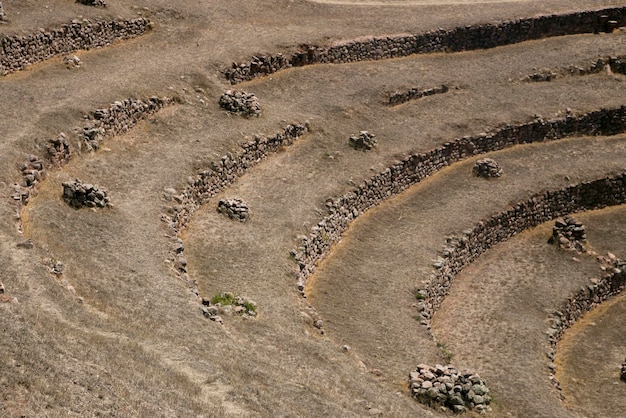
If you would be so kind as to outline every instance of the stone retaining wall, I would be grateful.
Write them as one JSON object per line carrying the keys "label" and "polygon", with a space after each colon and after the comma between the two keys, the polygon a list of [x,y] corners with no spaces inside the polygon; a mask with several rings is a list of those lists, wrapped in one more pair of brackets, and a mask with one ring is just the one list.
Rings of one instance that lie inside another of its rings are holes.
{"label": "stone retaining wall", "polygon": [[[298,265],[297,286],[303,296],[307,279],[315,270],[317,263],[325,257],[333,244],[340,240],[342,234],[357,216],[391,196],[399,193],[448,165],[476,155],[499,150],[513,145],[559,139],[564,137],[590,135],[613,135],[626,132],[626,105],[618,108],[601,110],[582,115],[549,120],[539,119],[520,125],[509,125],[494,132],[458,138],[428,152],[410,155],[367,180],[356,189],[340,197],[327,200],[326,205],[330,213],[315,226],[308,237],[302,239],[298,247],[290,252]],[[587,191],[587,187],[605,187],[599,184],[595,186],[582,185],[587,194],[578,195],[576,189],[553,192],[543,197],[542,203],[537,203],[537,209],[547,210],[546,214],[540,216],[533,211],[535,203],[529,206],[525,204],[508,212],[487,228],[483,225],[472,232],[472,244],[481,250],[468,249],[464,246],[449,251],[446,259],[442,259],[438,277],[433,278],[431,287],[428,291],[427,316],[436,310],[447,291],[451,280],[459,270],[488,247],[480,243],[482,239],[501,240],[523,227],[528,227],[539,219],[547,220],[551,217],[598,205],[591,197],[597,196],[598,190]],[[560,199],[582,198],[582,201],[575,200],[570,203],[563,201],[563,209],[558,206]],[[495,232],[491,226],[496,227],[499,223],[506,228]],[[621,202],[622,196],[614,200]],[[489,246],[498,241],[490,241]]]}
{"label": "stone retaining wall", "polygon": [[190,220],[193,213],[198,207],[230,185],[250,168],[256,165],[273,153],[292,144],[298,138],[308,131],[308,123],[303,124],[291,124],[275,135],[268,137],[255,136],[253,140],[241,144],[241,150],[222,156],[220,160],[213,162],[209,168],[188,179],[188,185],[179,193],[174,189],[165,190],[166,199],[174,200],[177,204],[169,208],[167,213],[161,214],[161,218],[171,230],[173,240],[171,261],[178,276],[190,285],[192,293],[198,296],[197,281],[191,280],[187,272],[187,261],[184,255],[184,244],[178,235]]}
{"label": "stone retaining wall", "polygon": [[397,92],[393,94],[389,97],[388,105],[393,106],[408,102],[409,101],[414,100],[436,94],[441,94],[445,93],[449,91],[449,87],[445,84],[438,87],[427,89],[412,88],[406,91],[402,92]]}
{"label": "stone retaining wall", "polygon": [[528,75],[521,81],[536,82],[542,82],[551,81],[559,77],[567,75],[576,75],[580,76],[584,75],[595,74],[605,71],[609,74],[614,73],[626,74],[626,55],[620,55],[622,56],[608,57],[601,57],[596,60],[586,67],[576,66],[571,66],[567,68],[548,69],[544,69]]}
{"label": "stone retaining wall", "polygon": [[588,33],[609,32],[617,27],[626,25],[626,7],[622,6],[597,10],[526,18],[494,24],[489,23],[464,26],[451,29],[439,29],[420,34],[410,34],[368,38],[353,40],[326,47],[302,45],[298,51],[288,57],[282,54],[255,56],[250,62],[241,64],[233,63],[232,68],[224,72],[226,77],[233,85],[260,76],[267,75],[285,68],[321,63],[344,63],[368,60],[376,60],[407,56],[414,54],[441,52],[454,52],[489,48],[549,37]]}
{"label": "stone retaining wall", "polygon": [[2,75],[21,70],[27,65],[43,61],[56,55],[69,53],[79,50],[87,50],[110,45],[115,39],[129,39],[143,34],[151,28],[152,24],[148,19],[142,18],[127,20],[96,21],[84,20],[75,20],[56,29],[42,30],[25,36],[11,35],[0,35],[0,75]]}

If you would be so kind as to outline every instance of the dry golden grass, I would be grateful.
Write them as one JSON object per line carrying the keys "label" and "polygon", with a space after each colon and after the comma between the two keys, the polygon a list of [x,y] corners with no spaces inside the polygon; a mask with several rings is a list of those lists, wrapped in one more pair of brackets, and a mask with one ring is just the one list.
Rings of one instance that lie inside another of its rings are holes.
{"label": "dry golden grass", "polygon": [[[449,168],[359,220],[311,284],[311,300],[327,323],[324,337],[312,326],[307,304],[297,293],[289,251],[323,215],[325,199],[341,194],[409,152],[430,149],[452,138],[531,119],[535,113],[548,117],[624,104],[625,76],[565,77],[549,84],[518,82],[536,68],[587,64],[598,56],[624,54],[626,33],[572,36],[459,54],[436,54],[384,61],[293,69],[237,86],[260,97],[262,117],[248,120],[220,111],[218,97],[230,87],[219,71],[258,52],[289,51],[301,42],[322,43],[362,36],[410,32],[620,3],[569,1],[363,7],[283,0],[262,3],[245,1],[182,2],[157,1],[111,1],[105,10],[59,1],[2,1],[12,23],[0,27],[1,33],[27,33],[76,18],[148,16],[158,24],[152,34],[108,48],[77,53],[85,66],[69,71],[60,57],[0,79],[0,279],[18,304],[0,303],[0,416],[367,416],[374,407],[390,417],[437,415],[409,398],[403,377],[420,361],[441,361],[441,351],[411,316],[411,289],[430,272],[430,261],[446,235],[535,192],[592,177],[624,170],[624,137],[575,139],[509,150],[496,155],[505,164],[505,178],[483,184],[468,176],[471,162]],[[502,274],[520,273],[517,264],[539,276],[546,264],[555,273],[566,267],[580,281],[591,268],[543,246],[543,227],[509,244],[521,255],[513,261],[497,248],[465,272],[467,284],[447,301],[433,331],[458,362],[478,369],[498,393],[496,414],[562,416],[580,414],[561,405],[545,380],[537,384],[539,396],[531,402],[510,392],[521,387],[516,375],[501,376],[496,372],[506,357],[529,362],[528,382],[541,378],[542,307],[530,312],[526,329],[506,321],[509,298],[480,300],[476,280],[497,288]],[[165,187],[183,188],[188,178],[252,134],[273,134],[288,123],[309,120],[313,130],[290,148],[268,159],[197,211],[183,236],[190,273],[203,297],[230,290],[259,303],[257,320],[224,316],[224,327],[203,317],[187,283],[177,280],[170,258],[172,241],[159,217],[171,203],[162,199]],[[79,154],[64,169],[51,172],[23,213],[24,235],[17,234],[9,184],[19,181],[18,165],[31,153],[41,155],[45,140],[83,125],[82,115],[121,98],[174,95],[179,101],[125,134],[107,141],[100,152]],[[69,209],[60,198],[62,182],[76,177],[109,189],[114,207],[99,211]],[[390,109],[385,103],[389,93],[413,87],[430,87],[444,83],[460,88]],[[616,251],[621,224],[602,214],[589,233],[595,247]],[[252,218],[246,225],[229,221],[215,212],[218,198],[241,197],[251,205]],[[356,153],[347,145],[348,136],[364,129],[376,133],[380,146],[374,153]],[[67,267],[61,279],[51,276],[43,262],[48,258],[60,259]],[[514,344],[524,334],[534,339],[535,349],[519,350]],[[73,286],[82,303],[58,283],[63,279]],[[26,237],[35,241],[32,249],[16,247]],[[508,284],[509,297],[525,289]],[[535,263],[537,257],[552,257],[554,263]],[[584,414],[603,414],[591,404]],[[552,306],[547,293],[537,303]]]}

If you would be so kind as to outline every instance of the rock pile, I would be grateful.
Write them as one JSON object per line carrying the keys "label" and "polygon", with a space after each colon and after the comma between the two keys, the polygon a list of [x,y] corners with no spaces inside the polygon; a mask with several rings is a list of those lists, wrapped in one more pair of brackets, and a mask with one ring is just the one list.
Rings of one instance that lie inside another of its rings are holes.
{"label": "rock pile", "polygon": [[209,300],[204,298],[202,300],[202,305],[201,309],[204,316],[216,322],[224,324],[221,315],[230,315],[234,314],[249,318],[257,316],[257,303],[243,296],[237,296],[230,292],[222,292]]}
{"label": "rock pile", "polygon": [[241,199],[234,198],[232,199],[223,199],[219,201],[217,211],[227,216],[232,219],[238,220],[244,222],[248,220],[250,215],[248,205]]}
{"label": "rock pile", "polygon": [[553,227],[552,236],[549,238],[548,243],[557,245],[561,248],[568,249],[573,249],[579,252],[585,252],[586,234],[586,227],[579,221],[571,216],[567,215],[567,216],[557,218]]}
{"label": "rock pile", "polygon": [[456,413],[461,413],[471,409],[481,412],[487,411],[492,400],[485,382],[479,375],[467,370],[460,372],[455,367],[438,365],[434,367],[420,363],[415,371],[410,372],[410,384],[412,395],[420,402],[432,407],[439,405],[446,407]]}
{"label": "rock pile", "polygon": [[8,20],[2,4],[0,1],[0,23],[7,22]]}
{"label": "rock pile", "polygon": [[596,74],[604,71],[608,74],[615,73],[626,74],[626,58],[625,54],[620,56],[613,56],[601,57],[586,67],[576,66],[569,66],[568,68],[550,69],[542,69],[523,78],[522,81],[543,82],[552,81],[560,76],[567,75],[573,76],[578,75],[583,75]]}
{"label": "rock pile", "polygon": [[626,359],[625,359],[621,366],[620,377],[621,380],[626,382]]}
{"label": "rock pile", "polygon": [[76,0],[76,2],[82,4],[91,6],[102,7],[106,7],[106,2],[103,0]]}
{"label": "rock pile", "polygon": [[81,66],[82,66],[82,62],[79,58],[78,56],[74,55],[72,56],[68,56],[64,57],[63,61],[66,65],[67,68],[77,68]]}
{"label": "rock pile", "polygon": [[221,97],[219,101],[220,107],[232,113],[239,113],[247,117],[259,116],[261,111],[259,101],[255,94],[237,90],[227,90]]}
{"label": "rock pile", "polygon": [[34,155],[29,155],[27,163],[21,165],[20,168],[23,178],[23,186],[25,187],[32,188],[45,177],[45,171],[43,161]]}
{"label": "rock pile", "polygon": [[79,50],[87,50],[110,45],[115,39],[128,39],[142,35],[152,27],[152,23],[148,19],[142,18],[127,20],[96,21],[84,20],[75,20],[58,28],[45,31],[40,31],[27,35],[0,35],[0,75],[22,70],[26,65],[37,63],[60,54],[67,54]]}
{"label": "rock pile", "polygon": [[360,131],[359,136],[351,135],[349,139],[349,145],[353,147],[356,150],[370,151],[377,146],[377,142],[374,134],[372,134],[367,131]]}
{"label": "rock pile", "polygon": [[469,50],[484,49],[542,38],[584,33],[610,32],[616,27],[626,24],[626,6],[589,11],[582,11],[566,14],[530,17],[496,24],[488,23],[456,27],[451,29],[438,29],[419,34],[414,34],[367,38],[338,43],[330,46],[301,45],[298,51],[289,57],[279,54],[253,57],[249,63],[233,64],[231,69],[225,71],[226,78],[233,84],[260,76],[267,75],[284,68],[322,63],[342,63],[393,58],[416,54],[440,52],[456,52]]}
{"label": "rock pile", "polygon": [[413,88],[407,91],[401,92],[396,92],[390,96],[388,104],[392,106],[407,102],[409,101],[436,94],[441,94],[445,93],[449,91],[449,87],[446,85],[442,85],[439,87],[422,90],[418,88]]}
{"label": "rock pile", "polygon": [[66,137],[65,133],[60,133],[58,137],[54,139],[48,141],[47,151],[48,157],[52,164],[57,166],[61,166],[67,163],[71,158],[71,149]]}
{"label": "rock pile", "polygon": [[476,162],[472,170],[474,174],[480,177],[487,178],[493,178],[502,176],[503,171],[499,165],[496,161],[490,158],[484,158],[476,161]]}
{"label": "rock pile", "polygon": [[62,183],[64,189],[63,194],[64,201],[71,206],[77,209],[85,207],[96,208],[102,208],[110,205],[110,200],[105,189],[101,189],[96,185],[85,183],[78,179]]}

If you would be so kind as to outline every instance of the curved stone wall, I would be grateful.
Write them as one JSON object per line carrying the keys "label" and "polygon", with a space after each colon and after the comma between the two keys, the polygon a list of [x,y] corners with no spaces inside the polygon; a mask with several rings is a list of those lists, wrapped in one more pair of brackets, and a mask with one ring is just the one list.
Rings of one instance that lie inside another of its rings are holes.
{"label": "curved stone wall", "polygon": [[300,50],[288,57],[282,54],[254,56],[249,63],[234,64],[231,69],[225,71],[226,78],[233,84],[270,74],[285,68],[322,63],[344,63],[368,60],[376,60],[400,57],[416,54],[439,52],[455,52],[478,49],[484,49],[549,37],[588,33],[609,32],[617,27],[626,25],[626,6],[589,11],[583,11],[566,14],[556,14],[508,21],[497,24],[483,24],[471,25],[449,29],[440,29],[420,34],[411,34],[361,39],[344,42],[328,47],[301,45]]}
{"label": "curved stone wall", "polygon": [[588,66],[587,67],[571,66],[567,68],[543,69],[537,72],[528,75],[521,81],[534,82],[542,82],[551,81],[559,77],[567,75],[586,75],[599,73],[605,71],[608,73],[615,73],[626,74],[626,55],[620,55],[622,56],[608,57],[601,57],[597,59]]}
{"label": "curved stone wall", "polygon": [[[476,155],[499,150],[513,145],[559,139],[564,137],[590,135],[613,135],[626,132],[626,106],[612,109],[604,109],[581,115],[549,120],[539,119],[520,125],[509,125],[494,132],[458,138],[426,153],[413,154],[367,180],[356,189],[340,197],[327,200],[326,205],[330,213],[315,226],[311,230],[310,236],[302,239],[299,246],[290,253],[298,264],[298,290],[306,297],[304,290],[307,279],[315,270],[317,263],[325,257],[332,245],[339,240],[351,221],[365,211],[393,195],[397,194],[448,165]],[[434,289],[442,289],[431,292],[432,306],[436,308],[445,294],[447,281],[466,264],[451,260],[449,265],[442,269],[445,275],[435,281]],[[508,225],[509,219],[502,219],[503,225]],[[427,315],[434,309],[430,308],[425,311]]]}
{"label": "curved stone wall", "polygon": [[95,21],[85,20],[75,20],[56,29],[51,29],[23,36],[13,35],[0,35],[0,75],[2,75],[21,70],[27,65],[43,61],[56,55],[68,53],[80,50],[85,50],[110,45],[115,39],[129,39],[143,34],[151,28],[153,24],[148,19],[142,18],[127,20]]}

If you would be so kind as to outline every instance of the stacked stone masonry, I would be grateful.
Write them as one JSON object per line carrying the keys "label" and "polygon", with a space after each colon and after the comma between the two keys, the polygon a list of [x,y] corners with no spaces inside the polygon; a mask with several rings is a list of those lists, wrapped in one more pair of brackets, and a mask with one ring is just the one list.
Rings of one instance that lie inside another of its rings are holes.
{"label": "stacked stone masonry", "polygon": [[367,131],[360,131],[359,135],[351,135],[349,139],[349,145],[356,150],[369,151],[377,147],[377,142],[375,135]]}
{"label": "stacked stone masonry", "polygon": [[474,174],[480,177],[487,178],[493,178],[502,176],[503,170],[495,160],[488,158],[483,159],[477,160],[472,170]]}
{"label": "stacked stone masonry", "polygon": [[84,20],[80,21],[76,20],[57,29],[41,30],[35,33],[23,36],[15,35],[0,35],[0,75],[22,70],[25,66],[46,60],[56,55],[69,53],[79,50],[87,50],[110,45],[116,39],[128,39],[142,35],[152,27],[152,23],[148,19],[142,18],[127,20],[96,21]]}
{"label": "stacked stone masonry", "polygon": [[547,82],[552,81],[564,75],[585,75],[596,74],[601,72],[626,74],[626,56],[622,55],[623,56],[607,57],[603,57],[599,58],[586,67],[577,66],[573,66],[563,69],[542,69],[525,77],[522,81],[537,82]]}
{"label": "stacked stone masonry", "polygon": [[223,199],[218,202],[217,211],[227,216],[231,219],[236,220],[243,222],[247,221],[250,215],[248,206],[243,200],[234,198],[236,199]]}
{"label": "stacked stone masonry", "polygon": [[231,68],[225,71],[226,78],[233,84],[270,74],[286,68],[322,63],[344,63],[400,57],[416,54],[440,52],[455,52],[489,48],[549,37],[588,33],[609,32],[626,24],[626,7],[615,7],[597,10],[533,17],[493,24],[489,23],[464,26],[451,29],[439,29],[420,34],[410,34],[353,40],[328,47],[305,45],[300,46],[300,50],[288,57],[283,54],[255,56],[249,63],[233,63]]}
{"label": "stacked stone masonry", "polygon": [[103,139],[123,133],[135,126],[137,122],[155,113],[165,106],[175,103],[173,99],[166,97],[162,98],[154,96],[146,100],[130,98],[123,101],[116,101],[110,107],[96,110],[87,116],[89,123],[83,127],[82,134],[82,141],[88,150],[97,150]]}
{"label": "stacked stone masonry", "polygon": [[106,190],[95,185],[83,182],[76,178],[74,181],[63,182],[63,199],[67,204],[76,209],[85,208],[103,208],[110,205],[110,199]]}
{"label": "stacked stone masonry", "polygon": [[230,152],[211,164],[211,167],[188,179],[188,185],[180,194],[172,194],[171,198],[178,204],[170,208],[169,213],[162,214],[162,219],[178,234],[188,223],[193,212],[203,203],[230,185],[250,168],[256,165],[273,153],[291,144],[308,130],[308,124],[291,124],[278,133],[269,137],[255,136],[253,140],[241,144],[241,150],[236,152]]}
{"label": "stacked stone masonry", "polygon": [[237,90],[228,90],[220,97],[219,104],[222,108],[230,112],[242,114],[244,116],[248,117],[259,116],[261,112],[261,109],[259,101],[255,94]]}
{"label": "stacked stone masonry", "polygon": [[[626,131],[626,106],[601,110],[581,115],[550,120],[538,119],[519,125],[508,125],[494,132],[458,138],[428,152],[410,155],[367,180],[356,189],[340,197],[327,200],[326,204],[329,214],[313,227],[309,236],[301,240],[299,247],[290,252],[298,264],[298,288],[303,294],[307,279],[315,270],[317,263],[323,259],[333,244],[337,242],[352,220],[365,211],[449,165],[472,156],[499,150],[515,145],[552,140],[566,137],[590,135],[615,135]],[[429,319],[447,292],[452,279],[463,267],[492,245],[505,239],[522,230],[565,214],[586,209],[624,202],[623,177],[613,179],[606,179],[538,196],[476,227],[471,234],[450,240],[449,247],[438,264],[438,273],[432,278],[430,287],[425,294],[426,315]]]}
{"label": "stacked stone masonry", "polygon": [[449,87],[445,84],[438,87],[426,89],[413,88],[403,92],[397,92],[391,95],[388,102],[389,106],[394,106],[424,97],[431,96],[431,95],[447,93],[449,91]]}
{"label": "stacked stone masonry", "polygon": [[553,232],[547,243],[556,245],[564,249],[572,249],[580,253],[586,252],[585,244],[586,242],[586,227],[578,220],[571,216],[567,216],[557,218],[553,227]]}

